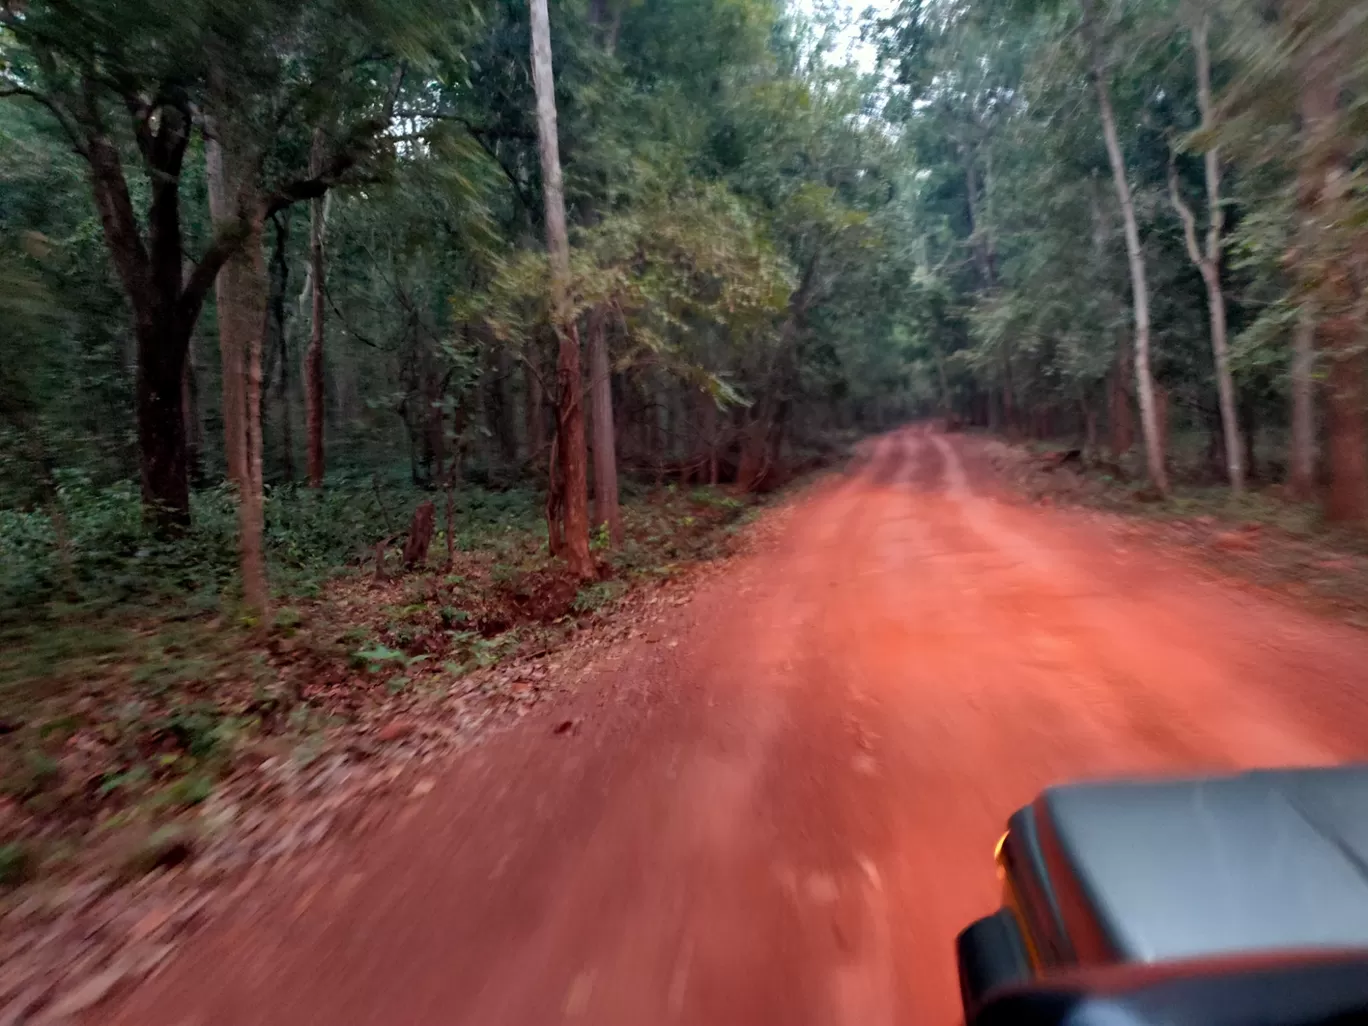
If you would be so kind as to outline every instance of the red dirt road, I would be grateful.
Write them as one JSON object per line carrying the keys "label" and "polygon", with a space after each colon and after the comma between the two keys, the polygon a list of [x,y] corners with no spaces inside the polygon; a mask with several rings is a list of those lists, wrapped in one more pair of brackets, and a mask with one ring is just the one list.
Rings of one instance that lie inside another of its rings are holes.
{"label": "red dirt road", "polygon": [[455,761],[432,792],[346,856],[322,888],[268,874],[259,885],[275,908],[232,916],[202,935],[164,974],[94,1020],[140,1026],[405,1026],[736,1024],[950,1025],[958,1016],[951,943],[957,929],[995,904],[992,847],[1010,811],[1053,782],[1112,774],[1340,761],[1368,754],[1368,636],[1210,580],[1195,568],[1151,550],[1121,550],[1104,530],[1071,514],[994,501],[969,441],[911,430],[877,440],[861,469],[808,495],[777,548],[710,582],[663,627],[664,642],[629,647],[554,715],[578,719],[575,731],[554,735],[551,718],[530,720]]}

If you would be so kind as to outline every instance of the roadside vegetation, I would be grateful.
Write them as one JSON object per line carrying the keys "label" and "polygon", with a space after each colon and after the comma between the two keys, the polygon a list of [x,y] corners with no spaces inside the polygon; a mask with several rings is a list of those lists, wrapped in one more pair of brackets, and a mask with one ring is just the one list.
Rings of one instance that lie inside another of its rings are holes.
{"label": "roadside vegetation", "polygon": [[494,706],[536,701],[536,692],[490,694],[487,669],[552,653],[571,636],[608,618],[636,585],[649,585],[729,551],[732,534],[755,503],[709,487],[629,488],[623,507],[624,543],[610,550],[603,535],[593,545],[595,578],[579,581],[546,552],[537,496],[530,490],[467,490],[455,504],[452,558],[440,533],[427,560],[405,568],[397,551],[376,552],[373,541],[422,498],[409,489],[338,480],[324,493],[280,489],[266,503],[267,562],[277,586],[271,621],[255,623],[236,588],[232,507],[222,492],[196,496],[194,525],[186,537],[159,544],[141,535],[137,496],[126,489],[63,492],[64,537],[59,550],[46,515],[13,516],[6,523],[6,593],[25,599],[0,618],[0,803],[6,837],[0,871],[7,886],[43,872],[83,868],[92,848],[108,869],[148,868],[145,842],[173,823],[184,847],[205,824],[198,811],[226,781],[254,776],[268,759],[306,765],[337,750],[369,755],[441,716],[443,706],[463,699]]}

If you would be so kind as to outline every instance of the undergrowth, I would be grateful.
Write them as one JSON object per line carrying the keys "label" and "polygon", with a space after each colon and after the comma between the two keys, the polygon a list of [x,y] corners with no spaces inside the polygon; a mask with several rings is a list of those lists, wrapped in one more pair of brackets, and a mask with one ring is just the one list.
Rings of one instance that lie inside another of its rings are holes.
{"label": "undergrowth", "polygon": [[[251,624],[236,615],[236,525],[230,493],[217,488],[194,495],[194,525],[183,538],[160,542],[143,531],[136,487],[95,488],[77,476],[66,476],[54,509],[0,511],[0,888],[64,864],[104,838],[140,831],[144,837],[191,813],[242,767],[275,757],[312,758],[323,731],[366,723],[394,704],[440,698],[468,674],[508,658],[549,652],[571,633],[613,609],[639,580],[659,579],[688,564],[722,555],[751,504],[713,489],[624,489],[624,543],[611,549],[604,535],[594,539],[599,579],[579,584],[546,551],[539,497],[530,490],[464,489],[456,495],[455,561],[447,565],[443,497],[360,478],[331,480],[323,492],[278,487],[267,493],[265,538],[276,607],[270,624]],[[399,539],[415,504],[436,500],[439,530],[426,568],[376,581],[373,548],[379,538]]]}

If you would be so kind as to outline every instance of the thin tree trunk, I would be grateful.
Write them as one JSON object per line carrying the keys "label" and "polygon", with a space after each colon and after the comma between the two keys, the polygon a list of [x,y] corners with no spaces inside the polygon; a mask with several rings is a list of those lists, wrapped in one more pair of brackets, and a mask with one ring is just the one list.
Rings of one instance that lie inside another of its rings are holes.
{"label": "thin tree trunk", "polygon": [[1259,481],[1259,467],[1256,457],[1256,446],[1259,429],[1257,400],[1247,392],[1241,399],[1239,410],[1241,422],[1244,428],[1242,435],[1244,447],[1244,465],[1246,469],[1246,478],[1250,483]]}
{"label": "thin tree trunk", "polygon": [[245,606],[261,619],[268,612],[269,594],[264,563],[260,416],[262,335],[266,324],[267,286],[262,248],[263,223],[250,165],[231,132],[227,141],[210,139],[205,149],[211,213],[216,225],[238,220],[246,230],[242,245],[226,263],[217,280],[218,317],[223,368],[223,418],[225,430],[225,450],[229,455],[229,475],[237,490],[240,558]]}
{"label": "thin tree trunk", "polygon": [[183,399],[186,441],[186,462],[188,479],[198,484],[202,482],[202,457],[203,447],[202,426],[200,410],[198,369],[194,348],[194,333],[188,346],[183,377]]}
{"label": "thin tree trunk", "polygon": [[587,320],[591,403],[592,407],[595,496],[594,525],[607,524],[611,544],[615,547],[622,541],[622,528],[618,495],[618,472],[616,454],[611,370],[608,350],[606,316],[601,308],[590,310]]}
{"label": "thin tree trunk", "polygon": [[1117,357],[1115,366],[1109,380],[1109,430],[1112,457],[1118,464],[1134,445],[1134,430],[1129,381],[1130,364],[1123,351]]}
{"label": "thin tree trunk", "polygon": [[1290,375],[1291,381],[1291,434],[1289,450],[1287,489],[1293,499],[1304,502],[1312,500],[1315,492],[1315,425],[1313,375],[1315,358],[1315,321],[1309,310],[1304,308],[1300,313],[1294,332]]}
{"label": "thin tree trunk", "polygon": [[[1221,280],[1221,240],[1224,218],[1220,195],[1221,173],[1218,149],[1210,144],[1204,155],[1205,179],[1208,204],[1208,221],[1204,252],[1199,248],[1194,215],[1182,197],[1175,165],[1170,160],[1169,181],[1171,199],[1183,223],[1186,247],[1190,258],[1200,271],[1207,293],[1212,348],[1224,442],[1227,476],[1232,492],[1238,495],[1244,490],[1245,472],[1235,392],[1228,351],[1226,309]],[[1202,131],[1210,136],[1215,130],[1211,84],[1209,46],[1210,16],[1204,14],[1191,33],[1196,62],[1199,105]]]}
{"label": "thin tree trunk", "polygon": [[286,293],[288,288],[289,268],[287,253],[289,234],[289,209],[276,218],[276,238],[272,261],[271,304],[275,340],[278,346],[279,377],[276,383],[277,400],[280,419],[283,479],[287,482],[294,482],[295,476],[292,424],[290,401],[289,348],[288,343]]}
{"label": "thin tree trunk", "polygon": [[701,394],[702,427],[704,438],[706,464],[707,464],[708,485],[715,486],[719,483],[718,436],[718,415],[717,401],[710,392],[704,390]]}
{"label": "thin tree trunk", "polygon": [[[324,387],[323,356],[325,337],[325,241],[329,196],[311,200],[309,273],[311,286],[311,333],[304,364],[304,381],[307,441],[307,471],[310,488],[322,488],[325,470],[324,433]],[[310,172],[316,175],[321,168],[324,154],[324,134],[320,127],[314,133],[310,159]]]}
{"label": "thin tree trunk", "polygon": [[1118,138],[1100,39],[1094,0],[1082,0],[1083,30],[1089,46],[1092,77],[1097,97],[1105,144],[1122,213],[1134,308],[1135,386],[1139,401],[1149,477],[1160,494],[1167,496],[1169,489],[1164,450],[1158,421],[1150,363],[1150,315],[1145,262],[1123,155]]}
{"label": "thin tree trunk", "polygon": [[557,437],[564,488],[562,498],[565,555],[572,573],[585,580],[595,573],[589,547],[587,475],[579,337],[570,303],[569,249],[560,164],[552,56],[547,0],[529,0],[531,20],[531,65],[537,108],[539,154],[542,174],[547,238],[551,269],[552,317],[558,340],[557,379]]}
{"label": "thin tree trunk", "polygon": [[1016,406],[1011,371],[1010,356],[1004,351],[1000,358],[1002,380],[1001,385],[1002,429],[1009,438],[1017,437],[1018,429],[1018,413]]}

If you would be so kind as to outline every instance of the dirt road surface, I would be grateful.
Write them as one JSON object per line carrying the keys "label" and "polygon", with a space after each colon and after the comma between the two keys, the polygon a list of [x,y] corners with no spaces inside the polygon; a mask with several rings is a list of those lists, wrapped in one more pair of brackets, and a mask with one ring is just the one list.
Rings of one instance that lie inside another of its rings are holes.
{"label": "dirt road surface", "polygon": [[708,583],[651,638],[627,648],[554,713],[531,719],[456,760],[428,795],[339,859],[320,885],[269,872],[250,888],[257,899],[210,927],[160,976],[93,1020],[140,1026],[486,1026],[494,1024],[947,1026],[959,1017],[951,947],[954,932],[997,900],[991,853],[1007,814],[1052,782],[1108,775],[1343,761],[1368,754],[1368,637],[1237,588],[1157,551],[1125,548],[1084,516],[996,501],[971,441],[914,428],[876,440],[862,465],[801,499],[778,546]]}

